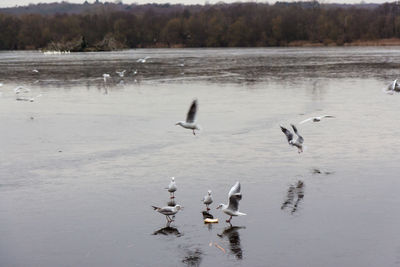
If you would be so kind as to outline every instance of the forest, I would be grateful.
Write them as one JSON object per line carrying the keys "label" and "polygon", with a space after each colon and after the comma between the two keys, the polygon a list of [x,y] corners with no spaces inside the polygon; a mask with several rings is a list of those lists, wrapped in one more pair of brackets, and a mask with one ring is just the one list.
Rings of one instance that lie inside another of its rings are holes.
{"label": "forest", "polygon": [[206,5],[156,5],[124,5],[120,3],[100,3],[79,5],[86,8],[78,12],[65,12],[61,10],[44,14],[32,12],[28,13],[12,13],[4,9],[0,9],[0,50],[48,49],[53,50],[88,51],[110,50],[128,48],[171,47],[256,47],[287,46],[305,43],[319,45],[343,45],[354,42],[392,38],[400,38],[400,6],[399,2],[371,6],[355,5],[346,6],[330,4],[321,4],[316,1],[309,2],[278,2],[274,4],[260,3],[243,3]]}

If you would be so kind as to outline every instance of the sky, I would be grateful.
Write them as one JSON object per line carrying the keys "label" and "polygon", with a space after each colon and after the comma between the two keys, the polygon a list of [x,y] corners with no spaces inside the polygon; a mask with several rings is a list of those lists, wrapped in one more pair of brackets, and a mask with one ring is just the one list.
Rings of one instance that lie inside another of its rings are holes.
{"label": "sky", "polygon": [[[204,4],[207,0],[122,0],[123,3],[128,4],[134,3],[138,4],[153,3],[168,3],[175,4],[179,3],[188,4]],[[56,0],[0,0],[0,7],[12,7],[17,5],[22,6],[31,4],[56,2]],[[360,3],[362,0],[321,0],[320,3],[349,3],[347,4],[356,3]],[[394,0],[371,0],[369,1],[367,0],[363,2],[372,3],[377,3],[394,2]],[[263,0],[262,1],[250,0],[243,0],[240,2],[268,2],[272,4],[276,0],[271,0],[267,1]],[[85,0],[70,0],[66,2],[75,3],[83,3]],[[223,2],[227,3],[238,2],[238,0],[224,0]],[[213,4],[218,2],[221,0],[209,0],[208,3]],[[115,0],[100,0],[100,2],[112,2]],[[95,0],[88,0],[89,3],[93,3]],[[285,0],[288,1],[294,1],[292,0]]]}

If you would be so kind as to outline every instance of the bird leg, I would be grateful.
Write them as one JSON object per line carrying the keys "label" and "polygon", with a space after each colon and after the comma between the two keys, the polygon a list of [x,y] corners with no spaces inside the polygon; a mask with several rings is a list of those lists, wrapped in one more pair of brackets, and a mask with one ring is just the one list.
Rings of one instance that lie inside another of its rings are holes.
{"label": "bird leg", "polygon": [[166,215],[167,221],[167,223],[170,223],[175,220],[171,219],[168,215]]}
{"label": "bird leg", "polygon": [[210,209],[207,203],[206,205],[206,210],[209,211]]}
{"label": "bird leg", "polygon": [[232,216],[229,216],[231,217],[227,220],[226,221],[227,223],[231,223],[230,222],[232,218]]}
{"label": "bird leg", "polygon": [[174,193],[173,191],[171,194],[170,192],[170,199],[174,199],[175,198]]}
{"label": "bird leg", "polygon": [[193,131],[193,135],[196,135],[195,132],[194,128]]}

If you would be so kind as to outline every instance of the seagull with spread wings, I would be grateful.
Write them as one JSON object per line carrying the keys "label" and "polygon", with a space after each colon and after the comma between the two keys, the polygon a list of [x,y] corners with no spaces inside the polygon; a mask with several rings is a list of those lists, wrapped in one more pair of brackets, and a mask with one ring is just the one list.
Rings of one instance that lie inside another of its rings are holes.
{"label": "seagull with spread wings", "polygon": [[289,130],[282,126],[280,126],[282,132],[285,134],[289,144],[298,148],[298,153],[304,152],[303,151],[303,144],[304,140],[302,136],[300,135],[299,134],[296,127],[292,124],[291,125],[292,129],[293,127],[294,132],[297,136],[297,138],[295,140],[293,133],[289,131]]}
{"label": "seagull with spread wings", "polygon": [[197,99],[193,100],[193,101],[187,114],[186,121],[179,121],[175,124],[184,127],[182,128],[190,129],[193,131],[193,135],[196,135],[195,130],[200,130],[200,126],[196,123],[196,116],[198,103],[197,105]]}
{"label": "seagull with spread wings", "polygon": [[324,118],[335,118],[335,116],[329,115],[322,115],[324,116],[311,117],[307,119],[300,122],[299,124],[302,124],[309,121],[315,122],[319,122]]}
{"label": "seagull with spread wings", "polygon": [[230,223],[232,216],[242,216],[247,214],[239,212],[239,202],[242,198],[242,195],[240,191],[241,187],[239,182],[236,182],[234,186],[230,189],[228,196],[229,201],[228,205],[222,203],[218,205],[217,210],[221,208],[223,212],[230,216],[230,217],[226,222]]}

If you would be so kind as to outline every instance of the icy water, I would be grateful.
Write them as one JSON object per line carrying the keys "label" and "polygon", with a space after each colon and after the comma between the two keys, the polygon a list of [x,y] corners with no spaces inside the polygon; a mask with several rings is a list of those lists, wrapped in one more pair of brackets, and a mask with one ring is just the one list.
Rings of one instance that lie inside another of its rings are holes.
{"label": "icy water", "polygon": [[[400,136],[399,117],[400,95],[383,93],[382,89],[400,75],[400,48],[386,48],[244,49],[133,50],[120,52],[55,55],[44,55],[38,52],[0,52],[0,158],[0,266],[383,266],[400,266],[399,164]],[[241,181],[243,198],[239,207],[247,216],[233,218],[231,228],[224,221],[229,217],[214,208],[220,203],[226,203],[229,189],[237,181]],[[153,211],[150,205],[165,206],[169,197],[166,187],[174,175],[178,187],[175,200],[184,207],[170,227],[165,229],[165,216]],[[199,102],[198,121],[203,130],[195,137],[190,131],[174,125],[177,120],[184,120],[190,103],[195,97]],[[278,125],[295,123],[305,140],[306,150],[301,154],[288,144]],[[207,225],[203,224],[201,199],[209,189],[213,191],[212,214],[220,220],[219,224]],[[325,114],[337,116],[318,123],[297,124],[308,117]],[[29,92],[21,91],[17,97],[34,101],[17,101],[16,86],[30,88]],[[126,76],[121,78],[114,72],[124,70]],[[146,64],[136,61],[148,56]],[[103,73],[112,76],[104,82]]]}

